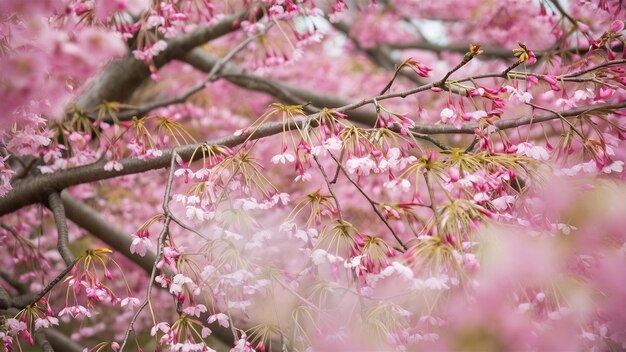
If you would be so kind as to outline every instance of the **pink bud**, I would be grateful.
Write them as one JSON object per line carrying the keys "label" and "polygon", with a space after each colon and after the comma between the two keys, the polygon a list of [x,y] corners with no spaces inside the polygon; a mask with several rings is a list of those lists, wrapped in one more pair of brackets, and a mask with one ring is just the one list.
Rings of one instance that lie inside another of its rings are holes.
{"label": "pink bud", "polygon": [[610,98],[615,92],[615,90],[611,88],[605,88],[601,87],[599,91],[599,98],[604,99]]}
{"label": "pink bud", "polygon": [[112,280],[112,275],[110,271],[106,268],[105,267],[104,274],[105,278],[109,280]]}
{"label": "pink bud", "polygon": [[610,61],[611,59],[611,61],[616,59],[616,54],[610,49],[605,50],[607,51],[607,56]]}
{"label": "pink bud", "polygon": [[557,80],[555,76],[548,75],[544,75],[542,78],[547,82],[552,85],[556,84],[557,82]]}
{"label": "pink bud", "polygon": [[362,235],[361,234],[357,234],[354,239],[357,246],[362,247],[366,244],[365,243]]}
{"label": "pink bud", "polygon": [[619,20],[614,20],[616,21],[612,22],[610,29],[611,29],[611,32],[617,33],[622,31],[623,29],[624,31],[624,22]]}

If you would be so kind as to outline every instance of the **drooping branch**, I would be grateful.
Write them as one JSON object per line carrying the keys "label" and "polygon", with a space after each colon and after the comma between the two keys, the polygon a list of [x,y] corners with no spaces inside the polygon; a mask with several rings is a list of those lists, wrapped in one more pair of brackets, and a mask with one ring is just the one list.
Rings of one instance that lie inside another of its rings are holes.
{"label": "drooping branch", "polygon": [[74,262],[75,258],[71,252],[69,246],[69,237],[65,211],[59,192],[54,191],[49,194],[48,199],[48,205],[52,211],[57,227],[57,248],[62,258],[68,266]]}
{"label": "drooping branch", "polygon": [[[68,212],[68,219],[108,245],[115,251],[135,263],[147,273],[151,273],[157,260],[157,255],[152,251],[148,250],[143,257],[130,252],[130,247],[132,240],[128,233],[109,221],[106,221],[95,209],[71,196],[68,192],[65,191],[60,194],[64,205]],[[229,344],[232,342],[232,337],[226,331],[220,330],[215,330],[212,336]],[[165,265],[163,268],[167,276],[173,276],[173,272]],[[160,285],[155,287],[161,288]]]}
{"label": "drooping branch", "polygon": [[169,207],[169,204],[171,196],[171,190],[174,179],[174,174],[176,163],[176,158],[177,154],[175,151],[171,154],[170,169],[162,206],[165,214],[165,217],[163,227],[157,241],[157,252],[155,256],[150,275],[146,296],[144,300],[137,309],[132,318],[127,328],[120,347],[120,352],[123,352],[131,333],[134,329],[134,325],[137,319],[145,307],[151,302],[152,296],[152,292],[157,270],[157,263],[162,259],[164,242],[169,234],[169,226],[172,219]]}
{"label": "drooping branch", "polygon": [[397,242],[401,246],[403,250],[399,250],[401,253],[409,249],[403,241],[402,241],[377,207],[377,203],[371,199],[363,189],[359,186],[357,182],[353,180],[337,158],[331,153],[329,153],[332,159],[333,159],[348,181],[354,185],[362,196],[366,199],[378,217],[383,222]]}

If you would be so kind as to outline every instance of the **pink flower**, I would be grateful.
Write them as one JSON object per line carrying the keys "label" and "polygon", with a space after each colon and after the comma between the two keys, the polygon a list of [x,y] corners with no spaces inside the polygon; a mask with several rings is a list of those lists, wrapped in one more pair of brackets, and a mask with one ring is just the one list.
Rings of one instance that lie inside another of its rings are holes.
{"label": "pink flower", "polygon": [[287,162],[292,163],[290,162],[294,162],[295,159],[293,155],[285,152],[286,153],[278,154],[272,157],[271,161],[275,164],[280,164],[278,163],[284,164]]}
{"label": "pink flower", "polygon": [[217,321],[219,325],[225,328],[229,328],[229,320],[227,315],[223,313],[212,314],[207,320],[207,324],[211,324],[216,321]]}
{"label": "pink flower", "polygon": [[206,306],[202,304],[197,304],[199,305],[191,306],[187,307],[183,309],[183,313],[184,312],[189,315],[199,317],[201,313],[203,313],[207,311],[207,310]]}
{"label": "pink flower", "polygon": [[508,195],[505,195],[491,200],[491,204],[499,211],[503,211],[509,208],[510,204],[512,204],[515,200],[516,199],[512,196]]}
{"label": "pink flower", "polygon": [[464,121],[461,115],[459,115],[456,111],[451,108],[444,108],[440,113],[440,118],[443,123],[448,124],[453,124],[457,129],[461,127]]}
{"label": "pink flower", "polygon": [[167,333],[170,329],[170,325],[166,322],[159,322],[161,323],[157,323],[154,327],[152,327],[150,335],[153,336],[155,336],[159,330],[163,332],[163,333]]}
{"label": "pink flower", "polygon": [[44,318],[37,318],[35,321],[35,330],[36,330],[43,327],[44,328],[48,328],[55,325],[59,325],[59,321],[56,317],[48,316]]}
{"label": "pink flower", "polygon": [[376,165],[375,161],[370,158],[369,156],[365,156],[360,158],[354,157],[346,161],[346,165],[347,171],[352,174],[369,175],[372,170],[376,170]]}
{"label": "pink flower", "polygon": [[616,20],[614,21],[613,21],[610,28],[611,32],[616,33],[618,33],[624,30],[625,24],[624,26],[624,21],[620,20]]}
{"label": "pink flower", "polygon": [[121,307],[129,306],[128,307],[129,310],[133,310],[134,306],[135,306],[140,304],[140,300],[138,298],[129,296],[130,297],[123,298],[120,304]]}
{"label": "pink flower", "polygon": [[534,159],[545,161],[550,158],[548,151],[543,147],[538,146],[534,146],[528,142],[524,142],[517,145],[517,155],[524,155],[530,157]]}
{"label": "pink flower", "polygon": [[183,288],[186,286],[190,287],[194,285],[193,281],[191,278],[187,277],[182,274],[178,274],[176,275],[175,275],[169,288],[170,293],[175,294],[180,294],[183,292]]}
{"label": "pink flower", "polygon": [[111,160],[106,163],[105,162],[104,169],[106,171],[111,171],[113,170],[117,171],[121,171],[123,168],[123,166],[119,161],[115,160]]}
{"label": "pink flower", "polygon": [[135,253],[142,257],[146,255],[147,249],[152,247],[152,243],[149,238],[150,235],[148,231],[139,231],[131,235],[132,239],[130,250],[131,253]]}
{"label": "pink flower", "polygon": [[22,321],[20,321],[14,318],[10,318],[6,321],[6,325],[11,333],[14,334],[20,333],[19,332],[27,329],[26,323]]}

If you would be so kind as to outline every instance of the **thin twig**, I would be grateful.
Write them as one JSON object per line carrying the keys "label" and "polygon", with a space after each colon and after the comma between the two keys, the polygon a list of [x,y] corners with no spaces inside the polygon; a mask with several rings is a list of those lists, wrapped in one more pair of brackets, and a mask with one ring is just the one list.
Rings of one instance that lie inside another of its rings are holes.
{"label": "thin twig", "polygon": [[341,170],[344,175],[357,189],[367,200],[377,215],[383,222],[396,240],[404,250],[403,252],[407,250],[408,248],[400,239],[393,229],[389,224],[382,214],[381,214],[376,205],[377,203],[372,200],[353,179],[350,177],[345,169],[332,153],[328,153],[335,162],[336,162],[338,166]]}
{"label": "thin twig", "polygon": [[[330,184],[335,184],[337,181],[339,175],[340,169],[340,168],[341,167],[337,166],[335,173],[332,180],[330,180]],[[345,153],[345,149],[343,148],[342,147],[341,152],[339,158],[340,163],[343,162],[344,155]]]}
{"label": "thin twig", "polygon": [[166,187],[163,204],[163,209],[166,214],[162,230],[159,236],[157,244],[157,253],[155,258],[154,265],[152,269],[145,299],[137,309],[130,322],[121,345],[119,351],[122,352],[127,343],[130,334],[139,315],[142,311],[149,303],[151,299],[151,294],[156,275],[157,263],[162,259],[163,251],[163,244],[169,232],[169,225],[172,218],[168,215],[169,211],[169,203],[172,185],[174,178],[174,173],[177,154],[175,150],[171,155],[170,167],[170,171]]}
{"label": "thin twig", "polygon": [[428,172],[423,173],[425,181],[428,190],[431,203],[431,208],[433,212],[437,231],[438,236],[442,237],[443,235],[440,220],[435,201],[435,197],[434,192],[431,185],[430,180],[428,176]]}
{"label": "thin twig", "polygon": [[425,134],[420,133],[412,131],[411,130],[411,134],[416,138],[428,141],[429,142],[437,147],[441,150],[450,150],[450,147],[447,146],[441,143],[432,137]]}
{"label": "thin twig", "polygon": [[325,171],[318,159],[317,156],[313,156],[313,158],[315,162],[320,170],[326,183],[328,190],[336,205],[340,221],[341,220],[343,220],[341,209],[339,202],[332,188],[331,184]]}
{"label": "thin twig", "polygon": [[[78,259],[76,259],[72,262],[43,289],[43,290],[36,294],[26,306],[32,306],[38,302],[38,301],[55,287],[66,275],[70,273],[70,272],[78,261]],[[19,308],[25,308],[23,307],[16,307]]]}
{"label": "thin twig", "polygon": [[464,151],[466,153],[467,153],[471,152],[478,142],[479,140],[479,138],[475,136],[470,144]]}

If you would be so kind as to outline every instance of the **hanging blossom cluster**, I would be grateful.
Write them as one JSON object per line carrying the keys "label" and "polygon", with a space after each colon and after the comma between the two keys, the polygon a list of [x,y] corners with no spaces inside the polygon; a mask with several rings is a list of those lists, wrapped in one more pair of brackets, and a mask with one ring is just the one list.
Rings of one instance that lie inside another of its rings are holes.
{"label": "hanging blossom cluster", "polygon": [[[7,1],[0,5],[0,91],[0,238],[7,255],[0,258],[0,341],[7,352],[57,342],[48,336],[51,329],[74,332],[55,349],[200,351],[435,350],[618,350],[626,348],[623,270],[626,264],[626,239],[623,232],[626,87],[624,9],[618,0],[570,2],[506,1],[487,8],[482,1],[422,3],[400,0],[387,3],[272,0],[232,2],[196,1],[77,0],[54,2]],[[432,41],[434,27],[440,27],[442,41]]]}

